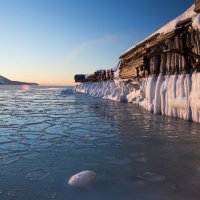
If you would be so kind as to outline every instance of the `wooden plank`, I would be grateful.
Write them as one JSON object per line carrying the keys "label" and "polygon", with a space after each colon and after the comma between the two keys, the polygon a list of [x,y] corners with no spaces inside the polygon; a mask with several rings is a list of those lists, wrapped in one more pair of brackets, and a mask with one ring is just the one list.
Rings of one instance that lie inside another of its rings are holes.
{"label": "wooden plank", "polygon": [[[165,74],[166,70],[171,73],[177,71],[181,72],[185,70],[188,74],[192,65],[193,67],[196,62],[198,67],[200,66],[200,32],[187,27],[191,24],[191,18],[186,20],[182,21],[178,24],[178,28],[166,34],[160,35],[150,40],[145,40],[135,47],[132,51],[125,55],[122,60],[123,64],[121,67],[120,77],[124,79],[128,79],[136,77],[142,77],[146,74],[144,72],[148,71],[148,73],[157,73],[159,70],[161,74]],[[146,65],[143,60],[144,57],[147,57],[148,62]],[[200,6],[200,0],[199,1]]]}
{"label": "wooden plank", "polygon": [[120,67],[120,78],[125,79],[131,79],[139,76],[139,77],[141,76],[142,78],[143,72],[141,74],[140,69],[140,65],[141,67],[144,63],[142,55],[141,57],[135,59],[127,60],[130,62],[125,61]]}
{"label": "wooden plank", "polygon": [[195,7],[194,11],[198,13],[200,13],[200,0],[196,0],[195,3]]}
{"label": "wooden plank", "polygon": [[187,18],[187,19],[180,21],[177,23],[176,27],[179,27],[184,26],[188,24],[191,24],[192,20],[192,18]]}
{"label": "wooden plank", "polygon": [[86,81],[85,76],[87,75],[82,74],[78,74],[74,76],[74,79],[76,83],[81,82],[85,82]]}
{"label": "wooden plank", "polygon": [[153,40],[159,36],[160,34],[161,33],[157,33],[148,38],[143,41],[137,45],[133,48],[123,54],[118,58],[121,59],[125,57],[129,54],[137,49],[142,46],[146,44],[144,43],[147,43]]}
{"label": "wooden plank", "polygon": [[136,67],[129,65],[128,65],[124,66],[124,67],[120,69],[119,77],[122,79],[130,79],[136,77],[137,77],[137,71]]}
{"label": "wooden plank", "polygon": [[127,63],[134,66],[142,65],[143,63],[143,57],[138,57],[140,58],[133,59],[129,62]]}
{"label": "wooden plank", "polygon": [[197,7],[200,5],[200,2],[199,2],[194,5]]}

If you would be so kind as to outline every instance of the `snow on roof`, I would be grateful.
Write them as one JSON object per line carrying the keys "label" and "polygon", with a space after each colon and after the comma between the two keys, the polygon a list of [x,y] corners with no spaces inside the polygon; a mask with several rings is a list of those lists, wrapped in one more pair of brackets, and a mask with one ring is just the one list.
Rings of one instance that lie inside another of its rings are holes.
{"label": "snow on roof", "polygon": [[111,68],[111,70],[115,72],[119,69],[120,65],[121,62],[119,61],[117,65],[117,66]]}
{"label": "snow on roof", "polygon": [[137,46],[147,40],[155,35],[159,34],[162,35],[170,32],[171,31],[175,30],[178,23],[182,21],[187,19],[192,18],[192,25],[195,30],[200,30],[200,14],[194,12],[195,5],[193,4],[189,9],[179,16],[165,25],[145,39],[126,50],[121,56],[125,55],[126,54],[132,50]]}

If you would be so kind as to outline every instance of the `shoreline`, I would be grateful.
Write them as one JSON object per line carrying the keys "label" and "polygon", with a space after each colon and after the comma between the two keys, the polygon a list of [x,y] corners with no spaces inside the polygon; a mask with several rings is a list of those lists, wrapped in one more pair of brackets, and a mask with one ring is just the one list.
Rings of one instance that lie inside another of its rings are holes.
{"label": "shoreline", "polygon": [[130,82],[126,82],[122,80],[115,80],[105,81],[93,83],[92,82],[82,83],[74,87],[74,91],[87,94],[91,96],[96,97],[122,102],[132,103],[137,105],[155,114],[159,114],[174,117],[180,118],[186,120],[195,122],[200,123],[200,88],[200,73],[194,72],[191,74],[182,74],[168,75],[150,76],[142,79],[138,79],[137,84]]}

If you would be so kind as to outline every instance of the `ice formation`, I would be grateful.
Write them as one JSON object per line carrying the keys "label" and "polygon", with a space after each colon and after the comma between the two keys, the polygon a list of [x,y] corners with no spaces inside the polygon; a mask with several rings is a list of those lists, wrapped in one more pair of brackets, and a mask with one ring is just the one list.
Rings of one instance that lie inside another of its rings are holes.
{"label": "ice formation", "polygon": [[138,80],[138,84],[134,84],[130,82],[127,82],[120,80],[92,83],[83,83],[79,85],[75,86],[74,90],[77,92],[85,93],[90,95],[94,97],[99,97],[101,98],[124,102],[130,102],[138,105],[149,111],[159,114],[176,117],[197,122],[200,122],[200,74],[195,71],[192,75],[183,73],[183,74],[166,75],[164,76],[160,74],[158,77],[154,76],[150,76],[140,80]]}
{"label": "ice formation", "polygon": [[95,180],[96,174],[95,172],[87,170],[86,170],[84,171],[83,171],[79,173],[74,175],[69,179],[68,184],[71,186],[79,187],[81,188],[85,187],[89,185]]}
{"label": "ice formation", "polygon": [[61,93],[63,95],[68,95],[73,94],[73,90],[71,89],[64,89],[66,90],[62,90]]}

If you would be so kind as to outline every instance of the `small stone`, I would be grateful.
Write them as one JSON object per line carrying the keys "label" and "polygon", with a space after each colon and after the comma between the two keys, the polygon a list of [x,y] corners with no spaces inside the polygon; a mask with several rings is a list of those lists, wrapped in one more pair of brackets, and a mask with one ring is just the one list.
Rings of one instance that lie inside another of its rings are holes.
{"label": "small stone", "polygon": [[82,188],[86,187],[92,183],[95,179],[96,177],[96,173],[92,171],[86,170],[84,171],[83,171],[74,175],[69,179],[68,184],[71,186]]}

